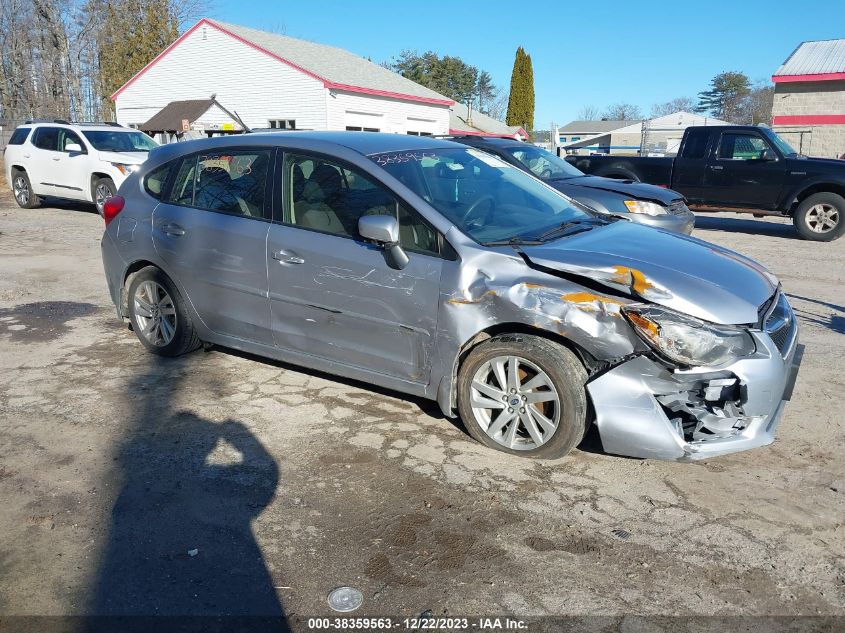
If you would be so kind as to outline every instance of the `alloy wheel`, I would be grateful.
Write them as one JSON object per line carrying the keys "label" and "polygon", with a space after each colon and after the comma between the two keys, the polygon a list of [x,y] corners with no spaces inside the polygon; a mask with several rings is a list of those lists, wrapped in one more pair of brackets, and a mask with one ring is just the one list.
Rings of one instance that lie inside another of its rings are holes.
{"label": "alloy wheel", "polygon": [[536,364],[517,356],[498,356],[480,366],[473,377],[470,390],[472,411],[476,422],[487,435],[496,442],[511,450],[530,450],[538,448],[550,440],[558,428],[561,412],[561,403],[559,395],[550,377]]}
{"label": "alloy wheel", "polygon": [[105,202],[108,198],[113,196],[114,192],[104,183],[97,184],[95,191],[95,203],[98,211],[102,214]]}
{"label": "alloy wheel", "polygon": [[16,176],[13,181],[13,192],[16,199],[22,207],[28,204],[30,199],[30,192],[28,184],[26,180],[23,176]]}
{"label": "alloy wheel", "polygon": [[805,217],[805,221],[810,230],[817,233],[826,233],[831,231],[836,228],[839,222],[839,210],[831,204],[821,203],[815,205],[808,210]]}
{"label": "alloy wheel", "polygon": [[138,286],[133,299],[134,314],[142,336],[152,345],[162,347],[168,345],[174,338],[177,322],[176,311],[173,301],[165,288],[153,281],[145,281]]}

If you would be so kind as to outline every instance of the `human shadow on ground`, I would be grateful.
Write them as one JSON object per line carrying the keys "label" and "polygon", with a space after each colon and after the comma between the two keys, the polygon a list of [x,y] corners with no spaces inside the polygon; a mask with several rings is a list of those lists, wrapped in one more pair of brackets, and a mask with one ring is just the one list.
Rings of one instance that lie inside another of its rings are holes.
{"label": "human shadow on ground", "polygon": [[273,500],[279,480],[279,468],[267,450],[241,421],[214,422],[190,411],[175,410],[172,405],[176,392],[189,388],[185,361],[154,358],[150,370],[132,380],[126,392],[136,413],[117,455],[114,475],[120,482],[91,599],[89,630],[104,631],[289,631],[283,607],[274,588],[274,583],[252,531],[251,522]]}

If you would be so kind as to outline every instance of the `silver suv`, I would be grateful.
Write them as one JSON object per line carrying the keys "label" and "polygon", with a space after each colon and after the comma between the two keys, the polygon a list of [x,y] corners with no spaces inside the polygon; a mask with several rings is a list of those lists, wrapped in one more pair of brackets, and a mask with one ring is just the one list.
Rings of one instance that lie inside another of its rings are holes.
{"label": "silver suv", "polygon": [[29,122],[16,128],[4,152],[5,174],[18,205],[24,208],[38,207],[41,197],[48,196],[94,203],[101,216],[104,201],[115,193],[123,180],[145,160],[149,151],[159,145],[155,141],[140,131],[123,127],[113,123],[83,123],[73,124],[59,120]]}
{"label": "silver suv", "polygon": [[800,357],[797,322],[776,278],[758,263],[710,243],[595,214],[537,179],[487,153],[442,139],[368,133],[310,132],[210,139],[158,148],[105,205],[102,253],[108,284],[119,317],[128,318],[141,343],[153,353],[172,357],[195,349],[203,342],[239,349],[437,400],[446,416],[460,415],[469,433],[487,446],[516,454],[546,458],[561,457],[581,441],[589,424],[596,423],[605,451],[621,455],[686,460],[706,458],[770,443],[793,386]]}

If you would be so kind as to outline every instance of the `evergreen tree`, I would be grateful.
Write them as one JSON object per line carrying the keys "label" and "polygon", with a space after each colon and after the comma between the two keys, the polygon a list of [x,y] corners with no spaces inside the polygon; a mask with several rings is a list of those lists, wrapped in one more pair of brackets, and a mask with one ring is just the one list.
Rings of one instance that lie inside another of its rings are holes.
{"label": "evergreen tree", "polygon": [[509,126],[520,126],[529,133],[533,129],[535,99],[533,75],[533,68],[530,56],[525,52],[523,48],[519,47],[516,52],[510,87],[510,92],[506,122]]}
{"label": "evergreen tree", "polygon": [[178,37],[178,20],[170,0],[111,0],[105,3],[105,15],[102,25],[98,61],[98,81],[105,111],[111,111],[113,105],[109,97]]}
{"label": "evergreen tree", "polygon": [[744,117],[745,103],[751,90],[749,78],[743,73],[735,71],[728,71],[716,75],[711,81],[710,90],[699,92],[699,104],[696,111],[700,113],[708,113],[719,119],[735,123],[744,123]]}

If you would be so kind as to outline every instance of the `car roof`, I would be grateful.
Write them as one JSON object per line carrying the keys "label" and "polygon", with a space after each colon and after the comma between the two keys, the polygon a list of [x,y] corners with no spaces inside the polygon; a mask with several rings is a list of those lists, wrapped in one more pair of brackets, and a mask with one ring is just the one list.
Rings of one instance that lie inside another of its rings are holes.
{"label": "car roof", "polygon": [[282,132],[236,134],[168,144],[154,150],[157,156],[173,156],[186,154],[192,151],[209,151],[231,147],[264,145],[262,146],[296,149],[319,149],[332,152],[331,148],[348,150],[366,156],[388,152],[400,152],[429,151],[437,149],[465,149],[466,146],[436,137],[386,133],[339,131],[288,131]]}
{"label": "car roof", "polygon": [[17,127],[26,128],[49,127],[65,128],[79,131],[92,130],[107,130],[133,132],[138,130],[113,123],[101,122],[90,122],[72,123],[64,121],[38,121],[24,122]]}
{"label": "car roof", "polygon": [[266,139],[275,144],[286,138],[299,138],[336,144],[358,152],[364,155],[369,155],[387,152],[429,150],[439,148],[455,147],[456,144],[444,139],[426,136],[373,132],[332,131],[291,131],[283,133],[265,133],[249,134],[250,137]]}

